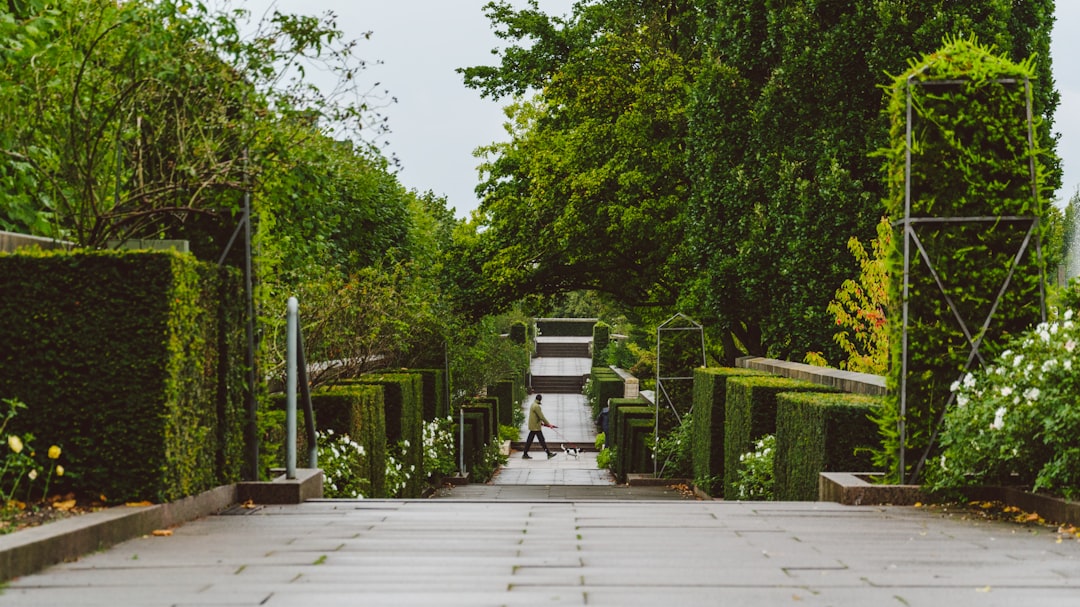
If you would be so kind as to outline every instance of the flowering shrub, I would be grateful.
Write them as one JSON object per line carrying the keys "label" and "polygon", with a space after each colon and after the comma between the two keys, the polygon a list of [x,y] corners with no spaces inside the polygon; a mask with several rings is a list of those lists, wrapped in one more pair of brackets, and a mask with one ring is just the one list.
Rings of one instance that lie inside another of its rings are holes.
{"label": "flowering shrub", "polygon": [[743,500],[773,500],[775,479],[773,466],[775,450],[775,435],[769,434],[756,441],[753,451],[742,454],[739,458],[741,464],[736,485],[736,495],[729,498]]}
{"label": "flowering shrub", "polygon": [[[63,450],[57,445],[50,446],[46,453],[45,462],[38,462],[36,451],[31,447],[35,437],[28,432],[22,435],[12,434],[6,435],[7,450],[0,467],[0,509],[25,508],[25,503],[16,501],[16,497],[25,497],[27,503],[35,498],[34,484],[44,476],[44,487],[38,498],[47,498],[50,485],[54,478],[64,476],[65,470],[58,462]],[[0,436],[4,436],[7,425],[25,405],[17,399],[0,399],[6,408],[0,427]],[[20,488],[25,489],[25,493],[19,493]],[[28,482],[23,486],[24,481]]]}
{"label": "flowering shrub", "polygon": [[448,475],[454,473],[457,469],[454,450],[453,421],[451,417],[444,417],[425,423],[423,430],[425,474],[429,477],[436,475]]}
{"label": "flowering shrub", "polygon": [[1080,389],[1080,364],[1077,347],[1080,342],[1080,326],[1070,309],[1057,321],[1039,324],[1035,329],[1022,335],[991,364],[952,383],[955,404],[947,413],[940,438],[941,456],[928,464],[926,483],[933,490],[949,490],[975,484],[1009,482],[1071,498],[1080,497],[1080,411],[1075,403]]}
{"label": "flowering shrub", "polygon": [[408,458],[404,457],[411,445],[407,439],[403,439],[393,448],[388,448],[386,456],[386,475],[385,479],[386,495],[390,497],[399,496],[413,476],[417,471],[415,465],[405,465]]}
{"label": "flowering shrub", "polygon": [[324,475],[324,496],[330,498],[364,498],[370,491],[370,479],[363,478],[359,471],[364,469],[364,459],[366,455],[364,447],[354,441],[347,434],[337,435],[331,429],[317,434],[318,461]]}

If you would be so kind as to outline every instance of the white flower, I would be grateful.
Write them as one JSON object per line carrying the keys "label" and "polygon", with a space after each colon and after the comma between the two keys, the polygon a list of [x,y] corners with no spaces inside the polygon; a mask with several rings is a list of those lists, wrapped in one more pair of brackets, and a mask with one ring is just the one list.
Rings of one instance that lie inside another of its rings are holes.
{"label": "white flower", "polygon": [[1019,354],[1014,357],[1013,362],[1013,367],[1019,367],[1024,358],[1024,354]]}
{"label": "white flower", "polygon": [[1013,388],[1010,386],[1003,386],[1000,390],[1000,392],[1002,397],[1006,397],[1010,396],[1013,392]]}
{"label": "white flower", "polygon": [[1064,315],[1064,320],[1068,321],[1072,319],[1074,315],[1074,311],[1071,309],[1067,309]]}
{"label": "white flower", "polygon": [[957,395],[957,404],[959,407],[963,407],[969,402],[969,398],[963,394]]}
{"label": "white flower", "polygon": [[963,386],[970,389],[970,388],[974,387],[976,382],[974,377],[971,373],[967,373],[963,380]]}
{"label": "white flower", "polygon": [[1051,358],[1051,359],[1046,360],[1043,364],[1041,368],[1042,372],[1046,373],[1055,367],[1058,363],[1055,359]]}
{"label": "white flower", "polygon": [[995,413],[995,418],[990,427],[993,430],[1000,430],[1004,427],[1003,424],[1003,420],[1006,410],[1004,407],[999,407]]}
{"label": "white flower", "polygon": [[1063,363],[1063,368],[1067,371],[1071,370],[1072,366],[1072,362],[1071,359],[1066,359]]}
{"label": "white flower", "polygon": [[1065,348],[1067,352],[1072,352],[1075,348],[1077,343],[1073,340],[1071,339],[1066,342],[1065,347]]}
{"label": "white flower", "polygon": [[29,479],[32,481],[36,480],[38,473],[36,469],[31,469],[29,473],[28,474]]}
{"label": "white flower", "polygon": [[950,386],[950,391],[954,393],[958,392],[961,386],[960,381],[958,380],[953,382]]}
{"label": "white flower", "polygon": [[1034,401],[1038,399],[1041,393],[1038,387],[1032,387],[1027,390],[1023,393],[1024,398],[1030,401]]}

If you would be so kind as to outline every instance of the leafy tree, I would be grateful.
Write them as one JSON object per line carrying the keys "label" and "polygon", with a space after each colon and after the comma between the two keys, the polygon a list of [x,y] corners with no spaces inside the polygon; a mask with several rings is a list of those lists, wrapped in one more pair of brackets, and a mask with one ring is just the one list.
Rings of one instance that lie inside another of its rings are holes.
{"label": "leafy tree", "polygon": [[[868,241],[886,193],[878,162],[870,154],[883,145],[887,129],[879,85],[883,74],[903,71],[906,58],[937,45],[943,36],[955,31],[978,32],[1020,58],[1048,47],[1052,4],[1045,0],[989,2],[959,5],[948,1],[879,3],[862,0],[810,3],[773,3],[760,0],[728,0],[703,4],[703,31],[710,59],[695,82],[690,113],[690,173],[693,179],[686,239],[695,276],[683,294],[683,304],[709,326],[716,324],[727,362],[742,353],[783,357],[822,347],[832,360],[842,355],[828,339],[833,321],[826,309],[832,289],[853,272],[842,245],[852,235]],[[1037,67],[1036,111],[1048,125],[1057,100],[1046,59]],[[1054,164],[1049,164],[1048,177],[1054,182]]]}
{"label": "leafy tree", "polygon": [[684,174],[685,98],[695,70],[693,51],[694,14],[690,2],[641,3],[620,1],[578,6],[567,20],[549,18],[536,10],[535,2],[524,11],[514,11],[504,2],[487,4],[488,15],[504,37],[532,43],[504,50],[500,67],[464,68],[466,84],[494,97],[544,87],[530,99],[519,99],[508,107],[510,141],[483,148],[482,219],[485,229],[479,236],[492,256],[482,267],[491,305],[497,310],[527,293],[550,294],[579,289],[601,290],[631,305],[672,304],[676,298],[679,257],[676,253],[682,234],[680,208],[688,190]]}

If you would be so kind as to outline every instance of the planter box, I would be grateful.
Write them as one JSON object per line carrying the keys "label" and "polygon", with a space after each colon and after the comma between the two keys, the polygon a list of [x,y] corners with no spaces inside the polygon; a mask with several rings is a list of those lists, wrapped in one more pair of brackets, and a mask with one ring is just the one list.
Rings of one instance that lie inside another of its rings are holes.
{"label": "planter box", "polygon": [[824,472],[819,474],[819,501],[830,501],[848,505],[909,505],[927,501],[927,496],[919,485],[897,485],[875,484],[869,480],[875,477],[881,477],[880,473],[856,473]]}
{"label": "planter box", "polygon": [[[921,487],[916,485],[896,485],[874,484],[868,480],[881,474],[874,473],[834,473],[824,472],[819,475],[819,500],[836,502],[848,505],[911,505],[915,503],[933,501],[932,497],[923,492]],[[1055,497],[1031,493],[1023,489],[1012,487],[973,487],[966,492],[968,500],[989,501],[999,501],[1007,505],[1016,507],[1025,512],[1036,513],[1048,522],[1080,526],[1080,503]]]}

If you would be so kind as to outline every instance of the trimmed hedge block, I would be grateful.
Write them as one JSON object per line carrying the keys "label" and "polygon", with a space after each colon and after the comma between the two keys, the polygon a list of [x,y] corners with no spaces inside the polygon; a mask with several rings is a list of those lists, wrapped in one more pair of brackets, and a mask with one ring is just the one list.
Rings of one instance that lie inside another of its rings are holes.
{"label": "trimmed hedge block", "polygon": [[610,342],[610,334],[611,326],[601,321],[593,325],[592,340],[592,365],[595,367],[601,367],[605,365],[603,358],[604,351],[608,346]]}
{"label": "trimmed hedge block", "polygon": [[725,408],[724,457],[724,495],[735,495],[735,488],[741,468],[739,456],[753,449],[753,442],[766,435],[776,433],[777,394],[784,392],[837,392],[832,388],[800,380],[769,376],[728,377]]}
{"label": "trimmed hedge block", "polygon": [[624,379],[609,367],[593,367],[591,371],[591,389],[596,398],[592,399],[592,418],[595,419],[599,414],[605,403],[614,398],[622,398],[625,390]]}
{"label": "trimmed hedge block", "polygon": [[[361,477],[369,480],[371,493],[370,498],[387,498],[385,485],[386,447],[385,412],[382,387],[373,385],[345,385],[326,388],[312,393],[312,404],[317,432],[331,430],[338,435],[346,435],[363,447],[366,455],[358,472]],[[298,454],[306,457],[307,449],[304,416],[298,412]],[[284,406],[284,397],[278,401]]]}
{"label": "trimmed hedge block", "polygon": [[492,385],[488,386],[487,391],[489,397],[493,399],[496,403],[497,418],[495,423],[505,425],[512,425],[514,407],[520,402],[515,399],[517,391],[513,380],[501,380]]}
{"label": "trimmed hedge block", "polygon": [[347,384],[374,385],[383,387],[386,434],[388,446],[396,446],[400,440],[404,446],[402,460],[404,467],[410,471],[409,478],[400,497],[411,498],[419,497],[424,487],[423,469],[423,423],[422,380],[420,374],[404,373],[376,373],[365,375],[347,382]]}
{"label": "trimmed hedge block", "polygon": [[469,403],[462,406],[462,410],[467,413],[477,413],[482,415],[483,424],[482,429],[484,433],[484,444],[490,443],[494,437],[498,437],[498,426],[497,409],[499,404],[498,399],[487,397],[489,398],[472,398]]}
{"label": "trimmed hedge block", "polygon": [[693,385],[692,448],[692,464],[694,480],[699,489],[711,496],[719,496],[723,494],[725,413],[727,390],[727,380],[732,377],[765,376],[762,372],[741,368],[712,367],[695,369]]}
{"label": "trimmed hedge block", "polygon": [[447,401],[446,374],[445,369],[431,368],[429,369],[403,369],[403,373],[415,373],[421,375],[421,396],[424,421],[431,421],[437,418],[449,416],[449,407]]}
{"label": "trimmed hedge block", "polygon": [[635,432],[634,428],[648,427],[650,433],[654,431],[656,411],[654,407],[650,405],[643,399],[613,399],[609,412],[609,427],[614,437],[608,441],[609,446],[616,449],[616,454],[614,472],[619,482],[624,482],[628,473],[634,471],[631,463],[634,459],[636,453],[634,441]]}
{"label": "trimmed hedge block", "polygon": [[775,499],[783,501],[816,501],[818,497],[818,479],[821,472],[861,472],[874,471],[869,449],[881,447],[877,424],[868,417],[883,404],[883,398],[849,394],[795,393],[782,393],[777,395],[776,450],[774,457],[775,485]]}
{"label": "trimmed hedge block", "polygon": [[239,274],[173,251],[97,251],[93,252],[29,251],[0,256],[0,398],[16,398],[28,406],[9,423],[8,433],[34,433],[39,450],[55,443],[64,449],[60,462],[71,474],[53,482],[55,490],[107,496],[109,502],[142,501],[164,502],[193,495],[239,479],[243,468],[244,384],[244,301]]}

